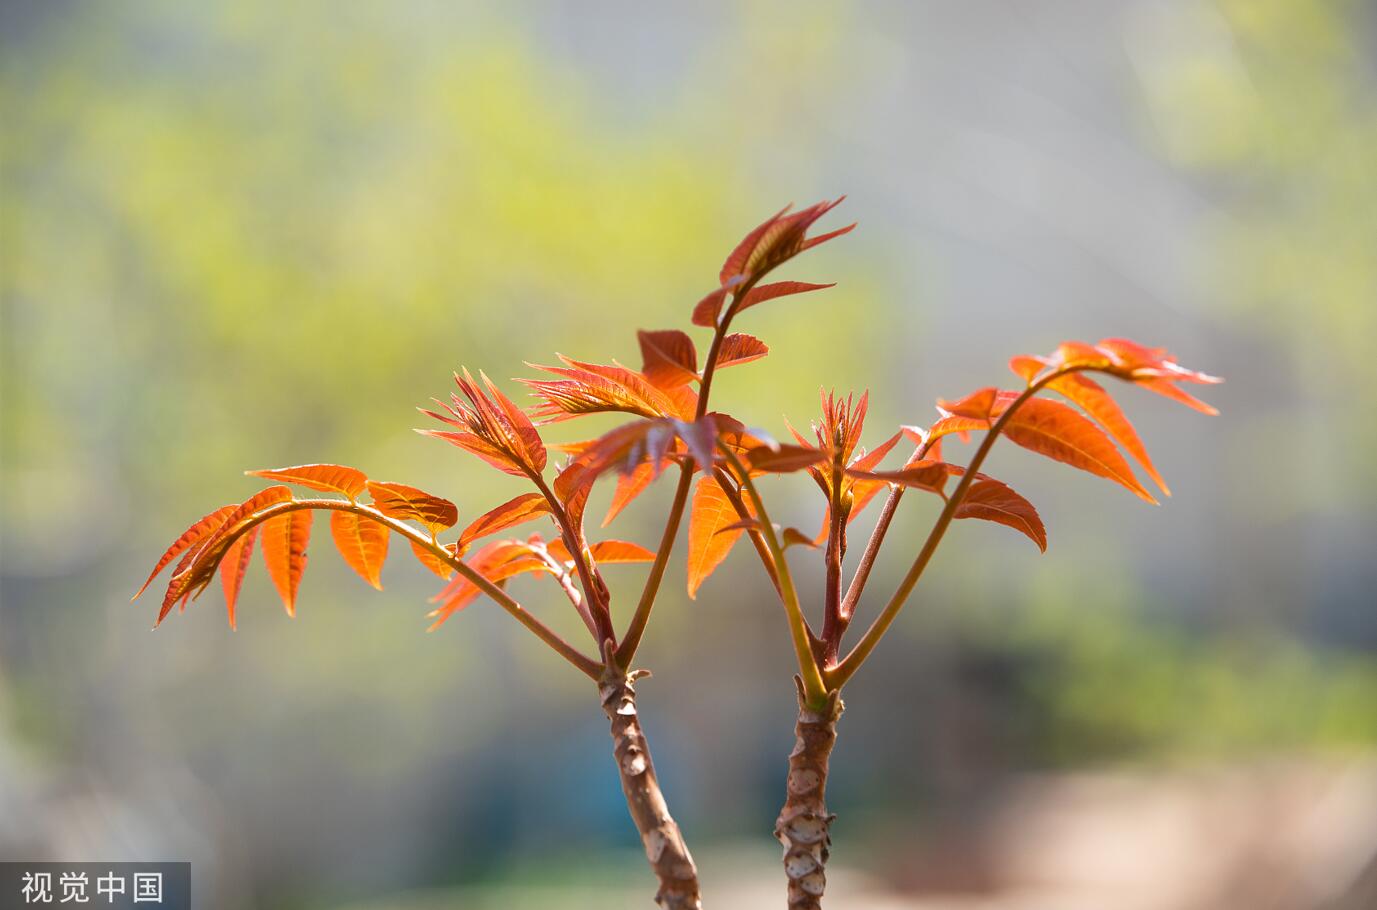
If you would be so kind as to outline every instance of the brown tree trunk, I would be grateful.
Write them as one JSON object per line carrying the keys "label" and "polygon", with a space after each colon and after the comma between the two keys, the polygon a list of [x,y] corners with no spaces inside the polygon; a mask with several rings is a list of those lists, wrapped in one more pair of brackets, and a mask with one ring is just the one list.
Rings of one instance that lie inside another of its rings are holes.
{"label": "brown tree trunk", "polygon": [[801,684],[799,680],[799,711],[796,723],[796,744],[789,758],[786,801],[776,823],[775,834],[784,847],[783,863],[788,879],[788,910],[820,910],[826,883],[825,869],[830,849],[830,825],[835,816],[829,814],[825,804],[825,791],[829,759],[836,737],[836,723],[844,708],[838,692],[831,692],[824,706],[816,711],[808,708]]}
{"label": "brown tree trunk", "polygon": [[607,668],[599,684],[602,706],[610,721],[616,762],[629,811],[641,837],[647,858],[659,881],[659,889],[654,900],[665,910],[702,910],[696,867],[677,825],[671,816],[659,786],[646,739],[639,723],[633,682],[645,673],[638,671],[626,675],[618,670],[608,654]]}

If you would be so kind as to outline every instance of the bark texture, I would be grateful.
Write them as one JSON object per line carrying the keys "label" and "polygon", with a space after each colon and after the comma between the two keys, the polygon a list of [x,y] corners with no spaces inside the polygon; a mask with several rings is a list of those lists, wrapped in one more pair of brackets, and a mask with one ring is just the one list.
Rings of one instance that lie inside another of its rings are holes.
{"label": "bark texture", "polygon": [[808,707],[800,681],[799,686],[799,711],[796,723],[796,744],[789,758],[786,801],[776,823],[775,834],[784,847],[783,863],[788,879],[788,907],[792,910],[819,910],[826,885],[825,869],[830,849],[830,825],[835,817],[828,812],[825,803],[825,791],[829,759],[836,737],[836,723],[844,708],[838,692],[831,692],[824,706],[816,711]]}
{"label": "bark texture", "polygon": [[610,721],[615,757],[628,808],[641,837],[647,858],[659,881],[656,902],[666,910],[702,910],[696,867],[677,825],[670,814],[661,791],[637,712],[634,683],[643,673],[624,674],[616,668],[615,661],[608,659],[608,668],[599,684],[602,706]]}

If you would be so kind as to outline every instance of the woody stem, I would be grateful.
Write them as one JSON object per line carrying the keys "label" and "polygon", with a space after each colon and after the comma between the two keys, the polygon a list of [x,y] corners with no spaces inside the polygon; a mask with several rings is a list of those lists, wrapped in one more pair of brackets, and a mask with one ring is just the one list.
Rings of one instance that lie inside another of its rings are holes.
{"label": "woody stem", "polygon": [[609,641],[604,650],[606,668],[598,683],[601,702],[610,724],[616,762],[628,809],[640,835],[647,859],[660,884],[655,900],[665,910],[701,910],[701,900],[696,867],[677,824],[670,814],[656,774],[644,733],[639,723],[634,683],[642,674],[619,669]]}
{"label": "woody stem", "polygon": [[825,871],[830,851],[830,825],[835,817],[826,809],[825,794],[830,755],[836,739],[836,725],[843,709],[840,692],[833,690],[820,705],[810,705],[800,684],[795,746],[789,757],[786,800],[776,822],[775,835],[784,847],[783,862],[788,880],[788,910],[819,910],[826,885]]}

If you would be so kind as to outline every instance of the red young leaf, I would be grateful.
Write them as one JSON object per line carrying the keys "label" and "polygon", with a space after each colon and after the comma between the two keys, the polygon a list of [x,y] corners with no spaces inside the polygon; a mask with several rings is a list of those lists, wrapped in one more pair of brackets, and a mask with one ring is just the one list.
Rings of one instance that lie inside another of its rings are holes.
{"label": "red young leaf", "polygon": [[800,252],[805,251],[835,238],[846,234],[853,230],[857,225],[853,223],[824,234],[809,238],[801,245]]}
{"label": "red young leaf", "polygon": [[780,297],[804,293],[834,287],[835,283],[822,284],[794,281],[785,281],[757,286],[747,293],[737,309],[739,312],[763,302]]}
{"label": "red young leaf", "polygon": [[[885,483],[854,479],[851,486],[852,496],[852,504],[847,517],[848,524],[854,522],[879,492],[887,486]],[[872,471],[904,435],[900,431],[871,451],[854,459],[850,468],[861,471]],[[849,469],[847,475],[855,476]]]}
{"label": "red young leaf", "polygon": [[748,334],[736,333],[724,337],[718,353],[717,365],[718,369],[749,362],[763,357],[769,352],[769,348],[758,339]]}
{"label": "red young leaf", "polygon": [[1095,350],[1109,356],[1117,372],[1128,371],[1131,379],[1160,378],[1170,381],[1183,381],[1206,384],[1216,384],[1224,381],[1218,377],[1182,368],[1163,348],[1147,348],[1127,339],[1107,338],[1096,343]]}
{"label": "red young leaf", "polygon": [[1207,415],[1214,416],[1219,414],[1218,409],[1185,392],[1168,380],[1164,379],[1136,379],[1136,384],[1143,388],[1168,398]]}
{"label": "red young leaf", "polygon": [[1047,387],[1061,394],[1080,407],[1124,447],[1166,495],[1170,495],[1169,489],[1151,461],[1141,440],[1131,424],[1111,396],[1100,385],[1084,375],[1072,373],[1051,380]]}
{"label": "red young leaf", "polygon": [[214,532],[206,536],[195,546],[187,550],[182,559],[174,570],[155,625],[160,624],[177,601],[183,600],[201,589],[213,579],[215,570],[231,542],[228,537],[247,519],[255,513],[269,506],[292,499],[291,492],[286,486],[274,486],[259,492],[235,508],[227,515]]}
{"label": "red young leaf", "polygon": [[789,527],[784,530],[782,536],[782,544],[785,549],[791,546],[797,545],[815,549],[820,545],[818,541],[816,541],[797,528]]}
{"label": "red young leaf", "polygon": [[1109,352],[1079,341],[1067,341],[1062,343],[1050,358],[1046,358],[1047,364],[1058,368],[1071,367],[1100,370],[1108,370],[1114,366],[1114,361]]}
{"label": "red young leaf", "polygon": [[[497,585],[518,574],[531,571],[549,571],[549,567],[529,543],[513,540],[497,540],[485,545],[469,561],[470,567],[483,577]],[[442,604],[428,615],[435,620],[429,628],[432,632],[452,615],[465,607],[484,592],[464,575],[458,575],[430,601]]]}
{"label": "red young leaf", "polygon": [[692,339],[684,332],[676,330],[646,331],[641,329],[637,334],[643,360],[642,373],[650,382],[659,387],[678,387],[697,379],[697,353]]}
{"label": "red young leaf", "polygon": [[1046,531],[1036,510],[1027,500],[999,481],[986,479],[974,482],[954,512],[956,519],[971,518],[993,521],[1018,530],[1036,543],[1041,551],[1046,552],[1047,542]]}
{"label": "red young leaf", "polygon": [[333,511],[331,515],[331,533],[337,549],[347,564],[375,589],[382,590],[380,574],[387,555],[389,540],[389,529],[375,520],[350,512]]}
{"label": "red young leaf", "polygon": [[748,271],[747,263],[753,253],[761,243],[762,239],[780,220],[793,205],[785,207],[754,229],[742,239],[727,258],[720,272],[719,281],[724,284],[731,279]]}
{"label": "red young leaf", "polygon": [[218,530],[226,519],[239,507],[235,505],[226,505],[212,512],[195,522],[172,543],[159,560],[145,582],[131,600],[137,600],[147,589],[160,572],[179,554],[198,543]]}
{"label": "red young leaf", "polygon": [[1012,369],[1029,380],[1044,367],[1103,372],[1138,385],[1207,414],[1218,414],[1216,409],[1179,389],[1177,382],[1212,384],[1223,381],[1217,377],[1183,368],[1163,348],[1149,348],[1126,339],[1106,338],[1093,345],[1075,341],[1064,342],[1050,357],[1015,357],[1010,364]]}
{"label": "red young leaf", "polygon": [[655,478],[654,466],[648,462],[639,465],[630,472],[619,475],[617,483],[609,509],[602,523],[603,528],[611,523],[624,508],[647,488]]}
{"label": "red young leaf", "polygon": [[551,509],[545,497],[538,493],[526,493],[518,496],[496,507],[478,518],[460,533],[459,546],[461,550],[466,549],[473,540],[498,532],[551,513]]}
{"label": "red young leaf", "polygon": [[690,508],[688,568],[688,593],[692,599],[701,585],[723,561],[743,531],[737,530],[718,534],[723,528],[738,521],[740,517],[731,501],[713,476],[705,475],[699,479],[694,491]]}
{"label": "red young leaf", "polygon": [[855,458],[850,467],[864,471],[873,470],[903,437],[902,432],[897,432],[878,446],[864,454]]}
{"label": "red young leaf", "polygon": [[925,490],[942,495],[947,478],[953,473],[952,466],[936,461],[925,460],[912,463],[897,471],[873,472],[848,469],[845,473],[851,477],[888,484],[891,483]]}
{"label": "red young leaf", "polygon": [[[610,564],[652,562],[656,555],[646,548],[632,542],[617,540],[607,540],[590,545],[589,550],[595,563],[599,565]],[[550,542],[546,548],[550,555],[562,564],[573,560],[561,538]]]}
{"label": "red young leaf", "polygon": [[990,422],[986,419],[963,417],[953,415],[941,418],[926,430],[915,427],[903,427],[904,433],[919,444],[936,445],[942,437],[955,433],[965,442],[970,432],[989,429]]}
{"label": "red young leaf", "polygon": [[565,367],[535,366],[540,369],[565,378],[558,380],[523,380],[543,402],[533,413],[545,423],[557,422],[585,414],[620,411],[647,417],[685,417],[691,415],[697,396],[689,389],[687,395],[674,395],[653,385],[645,376],[617,365],[602,365],[583,362],[560,356]]}
{"label": "red young leaf", "polygon": [[[489,401],[494,402],[499,415],[497,422],[501,429],[499,435],[509,439],[511,447],[521,458],[537,472],[543,470],[547,462],[547,453],[538,432],[525,412],[495,386],[487,376],[480,371],[480,377],[489,395]],[[467,378],[472,386],[472,377]]]}
{"label": "red young leaf", "polygon": [[1010,369],[1030,386],[1035,378],[1047,365],[1047,361],[1043,358],[1024,355],[1019,355],[1012,358],[1009,363]]}
{"label": "red young leaf", "polygon": [[[454,574],[454,568],[442,560],[429,550],[414,541],[409,541],[412,551],[420,563],[425,567],[441,578],[447,580]],[[446,549],[457,555],[457,544],[445,544]]]}
{"label": "red young leaf", "polygon": [[690,454],[694,459],[699,470],[707,471],[716,460],[717,432],[714,414],[708,414],[690,423],[675,420],[674,425],[679,437],[687,447]]}
{"label": "red young leaf", "polygon": [[775,473],[786,473],[810,467],[823,461],[826,457],[823,452],[810,446],[788,445],[780,445],[776,447],[762,446],[751,449],[747,452],[748,464],[753,471],[761,471]]}
{"label": "red young leaf", "polygon": [[457,523],[457,507],[451,502],[404,484],[387,482],[369,481],[366,488],[374,500],[374,506],[385,515],[393,518],[414,520],[424,525],[433,534],[437,534]]}
{"label": "red young leaf", "polygon": [[220,575],[225,598],[228,622],[232,630],[236,628],[236,605],[243,578],[250,563],[255,539],[259,532],[259,526],[254,526],[230,546],[220,564]]}
{"label": "red young leaf", "polygon": [[691,316],[691,324],[711,328],[716,328],[720,316],[722,307],[726,297],[731,290],[731,286],[723,286],[705,295],[695,306]]}
{"label": "red young leaf", "polygon": [[423,413],[460,430],[455,432],[420,429],[419,433],[442,439],[479,457],[486,462],[504,472],[516,476],[525,476],[542,471],[547,463],[547,453],[540,437],[527,415],[480,373],[486,394],[466,368],[461,376],[455,373],[455,380],[468,402],[452,394],[450,403],[437,402],[446,414],[423,409]]}
{"label": "red young leaf", "polygon": [[1051,400],[1031,398],[1012,414],[1005,428],[1005,433],[1011,441],[1040,454],[1117,482],[1150,503],[1157,502],[1137,479],[1126,461],[1108,437],[1093,423],[1069,406]]}
{"label": "red young leaf", "polygon": [[976,391],[961,399],[955,401],[939,400],[938,407],[942,410],[953,416],[979,420],[988,420],[993,414],[999,392],[995,387],[987,387]]}
{"label": "red young leaf", "polygon": [[246,475],[259,477],[307,487],[314,490],[341,493],[352,500],[364,491],[368,479],[364,473],[353,468],[334,464],[309,464],[285,468],[245,471]]}
{"label": "red young leaf", "polygon": [[849,226],[816,238],[807,238],[806,234],[811,225],[842,201],[843,197],[831,202],[822,202],[792,214],[787,214],[787,208],[755,229],[742,241],[728,258],[721,272],[721,280],[724,284],[737,276],[759,277],[806,249],[851,230],[855,225]]}
{"label": "red young leaf", "polygon": [[654,477],[668,464],[678,438],[677,420],[660,419],[656,420],[640,420],[615,428],[597,439],[585,444],[572,462],[557,475],[554,482],[554,492],[566,504],[571,497],[580,492],[586,495],[595,480],[606,471],[616,468],[626,474],[642,463],[650,464]]}
{"label": "red young leaf", "polygon": [[306,566],[308,546],[313,515],[308,509],[287,512],[262,523],[262,549],[270,576],[282,599],[289,616],[294,616],[296,595]]}
{"label": "red young leaf", "polygon": [[763,527],[760,521],[754,518],[746,518],[723,526],[717,529],[716,534],[720,534],[735,531],[755,530]]}

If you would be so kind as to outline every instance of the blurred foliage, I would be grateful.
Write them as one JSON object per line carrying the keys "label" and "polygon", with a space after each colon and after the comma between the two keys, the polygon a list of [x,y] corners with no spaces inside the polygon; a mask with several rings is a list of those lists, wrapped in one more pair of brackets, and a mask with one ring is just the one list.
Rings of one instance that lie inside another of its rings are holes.
{"label": "blurred foliage", "polygon": [[[1030,657],[1029,690],[1045,713],[1038,726],[1045,736],[1041,749],[1052,762],[1080,764],[1092,755],[1105,759],[1190,760],[1276,754],[1302,743],[1315,747],[1357,751],[1377,742],[1377,667],[1367,658],[1312,648],[1271,631],[1221,638],[1157,621],[1145,595],[1101,578],[1043,570],[1035,573],[1028,612],[1003,626],[1014,649]],[[1069,574],[1078,594],[1072,601],[1064,597]],[[993,641],[993,629],[986,622],[985,637]]]}
{"label": "blurred foliage", "polygon": [[[1323,411],[1298,408],[1293,420],[1322,446],[1334,448],[1341,476],[1362,478],[1366,498],[1377,495],[1377,377],[1371,342],[1377,335],[1377,94],[1373,36],[1377,21],[1372,5],[1355,0],[1222,0],[1214,5],[1164,5],[1162,40],[1148,43],[1152,65],[1147,85],[1159,141],[1171,161],[1206,178],[1220,248],[1207,251],[1222,298],[1235,304],[1239,318],[1257,318],[1282,337],[1294,361],[1289,367],[1321,396]],[[1342,501],[1355,492],[1350,484],[1329,482],[1318,492],[1332,501]]]}
{"label": "blurred foliage", "polygon": [[[6,309],[4,479],[13,548],[40,562],[67,558],[65,548],[44,545],[74,536],[75,502],[121,510],[136,498],[144,515],[151,490],[174,502],[200,501],[245,466],[328,458],[359,461],[371,471],[434,475],[441,460],[405,434],[410,406],[446,392],[448,372],[465,361],[505,377],[555,348],[632,356],[635,326],[680,321],[712,277],[726,243],[760,208],[732,203],[730,149],[701,135],[692,108],[650,112],[637,123],[617,123],[572,63],[562,66],[496,17],[473,8],[449,14],[483,35],[439,52],[423,23],[374,8],[239,6],[217,9],[159,4],[71,8],[45,25],[52,33],[9,50],[5,63],[6,147],[3,293]],[[822,355],[822,339],[795,332],[780,388]],[[772,128],[768,120],[743,124],[737,143],[764,145]],[[812,381],[793,391],[793,400],[810,404]]]}

